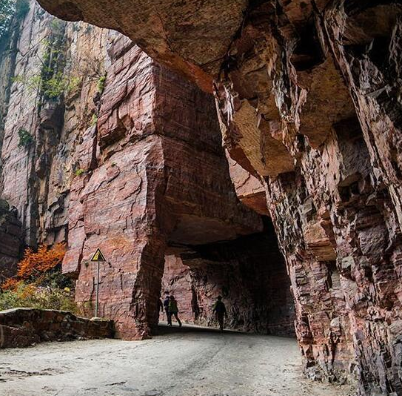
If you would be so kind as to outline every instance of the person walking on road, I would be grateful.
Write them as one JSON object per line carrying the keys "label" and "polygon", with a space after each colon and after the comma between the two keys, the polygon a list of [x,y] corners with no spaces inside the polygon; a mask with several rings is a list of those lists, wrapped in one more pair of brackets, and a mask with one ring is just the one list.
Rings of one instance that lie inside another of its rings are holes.
{"label": "person walking on road", "polygon": [[170,295],[169,308],[169,316],[170,314],[168,325],[171,326],[172,326],[172,317],[173,315],[176,319],[180,328],[182,325],[182,324],[178,316],[179,311],[178,308],[177,301],[174,297],[173,294],[171,297]]}
{"label": "person walking on road", "polygon": [[169,312],[170,294],[168,291],[165,291],[165,297],[163,303],[164,308],[166,315],[167,323],[170,324],[171,322],[171,316]]}
{"label": "person walking on road", "polygon": [[157,302],[158,311],[157,318],[158,324],[159,322],[159,317],[161,311],[163,314],[163,302],[161,300],[161,296],[159,296]]}
{"label": "person walking on road", "polygon": [[219,295],[217,299],[218,300],[214,305],[213,307],[213,311],[215,314],[219,324],[220,330],[221,331],[223,331],[224,327],[224,319],[226,315],[227,317],[227,313],[225,305],[222,301],[222,297],[220,296]]}

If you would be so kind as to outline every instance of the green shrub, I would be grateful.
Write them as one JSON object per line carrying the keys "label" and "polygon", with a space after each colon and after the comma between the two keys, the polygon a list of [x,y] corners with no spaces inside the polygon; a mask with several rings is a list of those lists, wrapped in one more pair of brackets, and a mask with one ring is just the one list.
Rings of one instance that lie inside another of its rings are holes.
{"label": "green shrub", "polygon": [[19,147],[29,148],[32,144],[34,142],[34,138],[33,137],[29,132],[24,129],[20,128],[18,132],[19,137],[19,141],[18,146]]}
{"label": "green shrub", "polygon": [[[60,97],[65,93],[68,93],[77,89],[81,82],[81,78],[75,76],[68,78],[64,76],[60,72],[44,80],[43,75],[37,74],[29,77],[25,77],[20,75],[14,76],[12,79],[13,82],[20,83],[24,84],[26,88],[29,92],[34,92],[41,89],[43,95],[48,99],[56,99]],[[47,72],[51,74],[50,68]],[[45,67],[42,69],[47,70],[47,68]]]}
{"label": "green shrub", "polygon": [[93,126],[97,124],[98,118],[97,114],[93,113],[92,115],[91,122],[91,126]]}
{"label": "green shrub", "polygon": [[74,301],[73,294],[69,288],[62,289],[58,288],[53,288],[49,286],[37,286],[20,282],[18,286],[13,290],[7,290],[0,293],[0,310],[4,310],[21,307],[44,309],[64,310],[76,313],[79,311]]}
{"label": "green shrub", "polygon": [[80,176],[84,174],[85,172],[85,170],[80,168],[76,170],[75,170],[74,174],[76,175],[74,176]]}
{"label": "green shrub", "polygon": [[68,86],[68,82],[63,76],[60,71],[50,78],[46,80],[42,80],[42,89],[43,93],[47,99],[57,99],[67,90]]}
{"label": "green shrub", "polygon": [[106,76],[101,76],[98,81],[97,88],[98,92],[102,94],[105,88],[106,78]]}

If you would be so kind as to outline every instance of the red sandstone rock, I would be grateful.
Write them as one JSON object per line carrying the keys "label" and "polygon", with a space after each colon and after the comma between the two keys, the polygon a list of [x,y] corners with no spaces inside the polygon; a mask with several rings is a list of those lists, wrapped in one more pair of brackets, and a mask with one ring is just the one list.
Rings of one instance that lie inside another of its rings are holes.
{"label": "red sandstone rock", "polygon": [[[220,144],[220,135],[212,98],[172,73],[159,66],[129,41],[117,35],[112,46],[111,61],[99,112],[97,136],[88,131],[88,138],[78,147],[77,158],[81,166],[88,165],[90,159],[97,155],[97,167],[73,180],[71,191],[69,230],[69,248],[63,264],[63,271],[77,276],[76,300],[83,305],[93,302],[95,265],[88,260],[98,247],[109,261],[101,266],[100,311],[102,316],[114,318],[119,336],[127,339],[147,337],[157,320],[156,307],[164,265],[164,252],[168,243],[197,245],[222,240],[234,239],[238,236],[262,230],[260,217],[243,207],[237,200],[229,175],[227,162]],[[101,150],[96,153],[96,138]]]}
{"label": "red sandstone rock", "polygon": [[[290,285],[285,265],[277,246],[277,242],[272,229],[268,229],[263,233],[244,237],[232,242],[204,245],[191,251],[177,252],[165,257],[165,267],[162,282],[162,298],[164,292],[168,291],[177,298],[181,317],[185,322],[208,326],[217,326],[216,320],[212,310],[218,296],[222,296],[227,309],[226,327],[246,331],[267,334],[294,336],[294,311],[290,289]],[[159,317],[165,319],[162,313]]]}
{"label": "red sandstone rock", "polygon": [[[402,290],[401,284],[401,237],[402,211],[400,73],[401,36],[401,6],[398,2],[286,1],[272,2],[208,1],[198,8],[185,1],[172,7],[173,1],[164,1],[159,13],[154,12],[161,3],[150,0],[138,1],[136,6],[126,1],[109,1],[108,9],[98,7],[96,0],[39,0],[52,12],[71,20],[83,19],[102,26],[119,29],[136,41],[151,56],[198,82],[207,91],[213,78],[225,143],[232,158],[252,175],[264,177],[268,205],[287,264],[296,305],[297,334],[308,372],[312,375],[336,379],[358,377],[361,395],[394,395],[402,393],[400,335]],[[141,136],[142,122],[132,121],[123,97],[134,88],[124,84],[116,84],[113,97],[118,101],[122,117],[111,107],[100,120],[100,129],[106,121],[101,147],[113,154],[121,150],[120,141],[127,129],[134,143]],[[194,231],[195,223],[187,214],[179,236]],[[148,135],[158,128],[146,119]],[[116,62],[116,71],[125,70],[124,61]],[[97,235],[97,227],[90,227],[92,235]],[[162,220],[169,223],[169,215]]]}

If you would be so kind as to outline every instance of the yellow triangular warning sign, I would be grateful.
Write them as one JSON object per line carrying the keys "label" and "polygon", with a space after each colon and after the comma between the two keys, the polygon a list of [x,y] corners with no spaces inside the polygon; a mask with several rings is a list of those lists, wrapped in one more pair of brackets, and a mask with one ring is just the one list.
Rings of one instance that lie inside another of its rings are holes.
{"label": "yellow triangular warning sign", "polygon": [[92,258],[91,261],[97,262],[106,261],[105,258],[99,248],[98,248]]}

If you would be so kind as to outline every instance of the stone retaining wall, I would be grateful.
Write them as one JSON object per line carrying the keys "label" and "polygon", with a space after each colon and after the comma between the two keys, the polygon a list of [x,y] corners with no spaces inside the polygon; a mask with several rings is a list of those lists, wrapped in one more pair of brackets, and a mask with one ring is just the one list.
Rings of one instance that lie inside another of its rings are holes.
{"label": "stone retaining wall", "polygon": [[63,311],[34,309],[26,308],[18,308],[0,312],[0,348],[26,347],[44,341],[65,341],[77,339],[113,338],[114,334],[114,330],[113,321],[98,318],[89,319],[78,317],[69,312]]}

